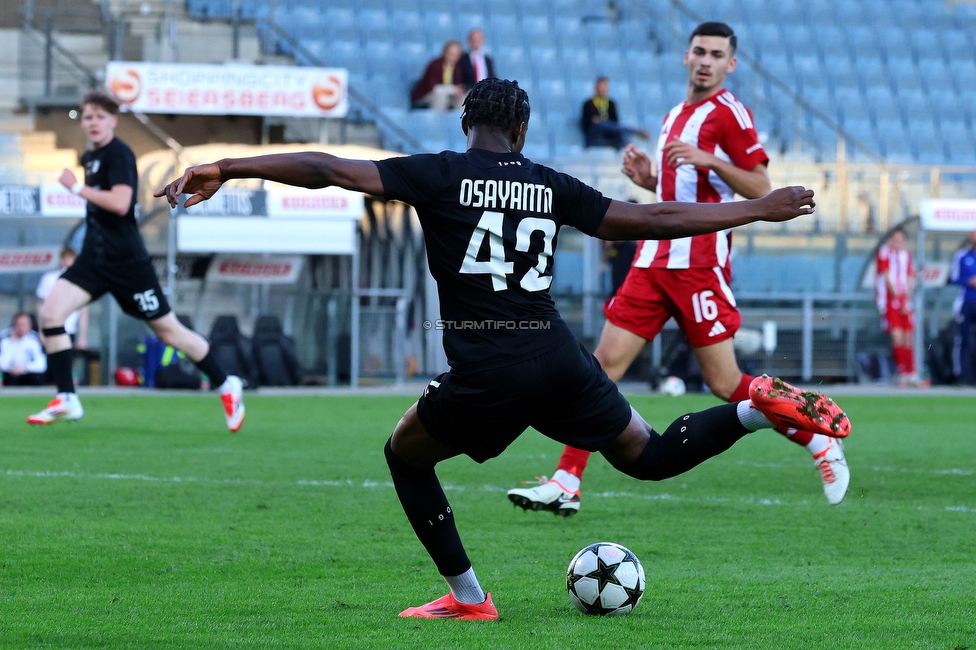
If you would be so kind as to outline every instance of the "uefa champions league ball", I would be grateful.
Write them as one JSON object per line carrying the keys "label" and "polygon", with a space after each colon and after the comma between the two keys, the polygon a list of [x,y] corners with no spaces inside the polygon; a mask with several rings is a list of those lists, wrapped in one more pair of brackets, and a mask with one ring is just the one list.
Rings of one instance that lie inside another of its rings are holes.
{"label": "uefa champions league ball", "polygon": [[665,394],[673,396],[679,396],[685,394],[686,390],[686,386],[684,382],[681,378],[674,376],[668,376],[660,383],[660,391]]}
{"label": "uefa champions league ball", "polygon": [[570,562],[567,574],[567,589],[573,604],[582,612],[589,615],[614,616],[629,614],[641,600],[645,587],[645,572],[638,558],[627,548],[611,542],[600,542],[584,547]]}

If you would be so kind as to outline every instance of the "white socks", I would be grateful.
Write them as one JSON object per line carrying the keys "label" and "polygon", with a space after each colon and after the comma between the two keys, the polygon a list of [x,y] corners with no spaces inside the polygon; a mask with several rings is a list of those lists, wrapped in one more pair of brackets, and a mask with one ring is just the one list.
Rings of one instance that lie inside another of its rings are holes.
{"label": "white socks", "polygon": [[557,469],[551,480],[558,482],[561,485],[569,492],[578,492],[581,482],[580,478],[571,473],[561,469]]}
{"label": "white socks", "polygon": [[831,441],[828,436],[821,434],[814,434],[810,442],[805,447],[814,457],[830,447]]}
{"label": "white socks", "polygon": [[462,574],[457,576],[443,576],[447,582],[455,599],[461,603],[474,604],[479,604],[484,602],[487,597],[485,593],[482,589],[476,577],[472,567]]}
{"label": "white socks", "polygon": [[757,408],[753,406],[751,400],[740,401],[737,405],[737,414],[741,423],[748,431],[753,432],[761,429],[770,428],[774,426]]}

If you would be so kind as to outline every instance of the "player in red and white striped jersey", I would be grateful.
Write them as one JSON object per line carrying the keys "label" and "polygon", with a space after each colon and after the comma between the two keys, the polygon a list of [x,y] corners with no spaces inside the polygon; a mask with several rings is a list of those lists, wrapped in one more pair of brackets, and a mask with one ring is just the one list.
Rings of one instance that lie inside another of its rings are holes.
{"label": "player in red and white striped jersey", "polygon": [[879,248],[876,255],[876,302],[881,315],[882,329],[891,336],[893,355],[898,375],[898,385],[904,387],[921,384],[915,368],[914,351],[914,312],[911,300],[915,283],[915,273],[911,253],[907,250],[904,230],[896,227],[889,235],[884,245]]}
{"label": "player in red and white striped jersey", "polygon": [[[737,366],[732,340],[742,321],[730,285],[731,230],[679,239],[641,242],[627,278],[604,308],[607,321],[594,354],[611,379],[618,382],[648,342],[658,335],[669,318],[674,318],[692,346],[706,384],[714,395],[726,401],[746,400],[752,376],[744,375]],[[736,70],[736,36],[728,24],[713,22],[700,24],[692,33],[683,61],[690,74],[686,99],[668,112],[658,137],[655,176],[649,156],[630,145],[624,151],[623,172],[639,185],[656,192],[659,201],[714,203],[732,201],[736,193],[749,199],[765,196],[771,189],[767,171],[768,157],[758,139],[751,112],[723,86],[726,75]],[[579,485],[590,453],[566,446],[553,478],[537,487],[509,490],[508,497],[525,509],[545,509],[567,516],[579,510]],[[829,503],[835,505],[843,501],[850,479],[840,441],[810,432],[792,430],[780,432],[812,453]]]}

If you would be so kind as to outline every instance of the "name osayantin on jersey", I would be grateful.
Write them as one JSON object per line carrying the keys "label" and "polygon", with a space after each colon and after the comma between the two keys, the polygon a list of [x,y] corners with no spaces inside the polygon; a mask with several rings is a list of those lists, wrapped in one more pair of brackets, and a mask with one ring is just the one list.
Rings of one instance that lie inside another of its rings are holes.
{"label": "name osayantin on jersey", "polygon": [[445,152],[390,159],[378,162],[386,198],[401,200],[416,207],[424,233],[430,270],[438,285],[442,319],[446,324],[444,342],[451,368],[488,369],[540,354],[568,340],[573,335],[559,317],[548,291],[551,284],[553,256],[560,226],[570,225],[590,235],[596,231],[611,201],[573,177],[533,163],[519,154],[474,149],[464,153]]}

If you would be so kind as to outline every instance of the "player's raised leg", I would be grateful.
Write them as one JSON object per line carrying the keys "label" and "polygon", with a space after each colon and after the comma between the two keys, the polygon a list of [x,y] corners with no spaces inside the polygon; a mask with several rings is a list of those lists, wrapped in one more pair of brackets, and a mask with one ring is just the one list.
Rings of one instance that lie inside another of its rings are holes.
{"label": "player's raised leg", "polygon": [[[705,460],[725,451],[747,433],[777,426],[785,419],[797,420],[806,429],[824,429],[834,433],[850,430],[850,423],[846,415],[829,398],[815,393],[802,391],[778,379],[762,377],[754,380],[751,391],[757,400],[743,401],[715,407],[679,417],[661,434],[656,434],[635,411],[630,424],[622,433],[601,451],[616,468],[633,477],[643,480],[664,480],[688,471]],[[795,396],[802,396],[805,405],[799,406]],[[826,416],[835,411],[833,418]]]}
{"label": "player's raised leg", "polygon": [[411,607],[400,613],[400,617],[433,618],[450,618],[466,620],[493,620],[499,617],[491,597],[482,590],[458,534],[453,513],[434,470],[437,462],[456,456],[459,452],[436,440],[426,431],[417,414],[417,404],[413,404],[407,411],[396,427],[384,450],[396,491],[405,513],[415,532],[451,589],[447,595],[418,607]]}
{"label": "player's raised leg", "polygon": [[83,409],[76,393],[72,373],[73,351],[70,338],[63,327],[69,314],[91,302],[92,295],[80,287],[60,277],[55,283],[40,309],[38,315],[44,339],[44,346],[48,359],[48,366],[57,387],[57,394],[43,410],[26,418],[29,424],[51,424],[59,420],[77,421],[83,416]]}
{"label": "player's raised leg", "polygon": [[[567,517],[578,513],[581,503],[579,486],[591,452],[566,446],[563,451],[552,478],[537,477],[537,486],[529,488],[518,488],[507,491],[508,498],[515,504],[526,510],[543,510]],[[608,321],[604,325],[597,348],[593,353],[612,382],[618,382],[647,344],[646,339]]]}
{"label": "player's raised leg", "polygon": [[[830,505],[836,505],[843,501],[849,485],[850,475],[842,445],[828,436],[792,427],[779,426],[774,429],[788,440],[805,448],[812,457],[821,479],[825,495]],[[756,377],[741,372],[736,361],[732,340],[728,339],[716,344],[694,348],[695,355],[703,374],[703,380],[714,395],[726,401],[737,402],[750,399],[750,387]]]}
{"label": "player's raised leg", "polygon": [[225,374],[210,349],[209,344],[203,336],[181,324],[171,311],[164,316],[149,321],[149,325],[163,342],[181,351],[196,364],[199,369],[207,375],[213,386],[218,386],[228,429],[235,434],[243,424],[245,412],[242,396],[242,383],[239,377]]}

